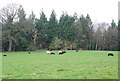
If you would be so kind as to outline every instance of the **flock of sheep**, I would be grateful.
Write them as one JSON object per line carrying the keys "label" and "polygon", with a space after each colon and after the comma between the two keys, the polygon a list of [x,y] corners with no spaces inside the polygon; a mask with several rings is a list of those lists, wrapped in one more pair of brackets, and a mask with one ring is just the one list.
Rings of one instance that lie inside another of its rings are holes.
{"label": "flock of sheep", "polygon": [[[65,51],[59,51],[58,54],[61,55],[67,52]],[[50,51],[45,52],[48,54],[50,54],[53,55],[51,54],[55,55],[55,53]],[[108,53],[108,56],[114,56],[114,54],[112,53]],[[31,54],[29,50],[28,54]],[[3,56],[7,56],[5,53]],[[78,50],[75,51],[78,52]]]}
{"label": "flock of sheep", "polygon": [[[58,53],[59,55],[62,54],[66,53],[66,51],[59,51]],[[55,56],[55,53],[53,52],[48,51],[45,53],[50,54],[54,54]],[[108,56],[114,56],[114,54],[112,53],[108,53]],[[75,51],[78,52],[78,50]]]}
{"label": "flock of sheep", "polygon": [[[59,51],[58,53],[59,55],[62,54],[66,53],[66,51]],[[48,51],[45,53],[50,54],[54,54],[55,56],[55,53],[53,52]]]}

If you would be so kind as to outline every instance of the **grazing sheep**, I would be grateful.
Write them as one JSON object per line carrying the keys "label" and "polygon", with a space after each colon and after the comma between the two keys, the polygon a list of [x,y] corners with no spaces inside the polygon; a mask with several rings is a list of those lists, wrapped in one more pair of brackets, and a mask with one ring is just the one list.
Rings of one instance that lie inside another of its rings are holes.
{"label": "grazing sheep", "polygon": [[66,53],[66,51],[61,51],[64,53]]}
{"label": "grazing sheep", "polygon": [[54,52],[50,52],[50,54],[54,54],[55,56],[55,53]]}
{"label": "grazing sheep", "polygon": [[63,54],[62,51],[59,51],[58,54]]}
{"label": "grazing sheep", "polygon": [[2,56],[6,56],[8,55],[4,55]]}
{"label": "grazing sheep", "polygon": [[66,53],[66,51],[59,51],[58,53],[59,55],[62,54]]}
{"label": "grazing sheep", "polygon": [[114,56],[114,54],[112,53],[108,53],[108,56]]}
{"label": "grazing sheep", "polygon": [[51,52],[49,51],[45,52],[48,54],[51,54]]}
{"label": "grazing sheep", "polygon": [[62,51],[57,52],[60,53],[62,53]]}
{"label": "grazing sheep", "polygon": [[45,53],[50,54],[54,54],[55,56],[55,53],[53,52],[48,51]]}
{"label": "grazing sheep", "polygon": [[63,51],[59,51],[58,53],[62,52]]}

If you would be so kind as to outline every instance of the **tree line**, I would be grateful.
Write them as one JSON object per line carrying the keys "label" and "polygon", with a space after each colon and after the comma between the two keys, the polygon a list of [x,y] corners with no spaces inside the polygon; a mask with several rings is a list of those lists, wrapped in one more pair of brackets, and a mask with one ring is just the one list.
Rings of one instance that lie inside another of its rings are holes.
{"label": "tree line", "polygon": [[76,12],[72,15],[68,15],[67,12],[63,12],[60,17],[59,20],[56,18],[56,14],[54,10],[52,12],[49,19],[46,16],[43,10],[40,13],[40,17],[38,18],[36,18],[35,13],[34,15],[33,10],[29,16],[30,17],[26,17],[26,14],[22,5],[14,4],[10,4],[5,7],[3,7],[0,11],[0,22],[2,25],[2,51],[17,51],[36,50],[51,49],[58,50],[62,49],[69,50],[77,49],[96,50],[119,50],[118,47],[118,31],[120,27],[119,26],[120,22],[119,21],[118,26],[113,19],[110,25],[106,23],[100,23],[96,25],[94,25],[88,13],[87,15],[86,16],[82,15],[79,18]]}

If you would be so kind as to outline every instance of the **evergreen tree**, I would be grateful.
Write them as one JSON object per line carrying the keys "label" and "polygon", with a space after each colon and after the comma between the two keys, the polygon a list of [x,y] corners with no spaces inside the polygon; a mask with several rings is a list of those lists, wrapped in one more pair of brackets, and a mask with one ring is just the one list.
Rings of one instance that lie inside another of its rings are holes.
{"label": "evergreen tree", "polygon": [[58,20],[57,22],[55,11],[53,10],[50,17],[48,24],[49,33],[51,38],[55,37],[57,32],[58,24]]}
{"label": "evergreen tree", "polygon": [[17,16],[18,14],[18,20],[20,21],[16,22],[15,23],[16,31],[15,38],[17,39],[14,43],[14,50],[18,51],[22,50],[26,50],[29,42],[28,36],[28,32],[27,34],[29,28],[27,27],[30,27],[26,24],[28,24],[26,17],[25,19],[26,15],[25,12],[22,6],[20,6],[18,10]]}
{"label": "evergreen tree", "polygon": [[55,11],[53,10],[50,16],[50,18],[48,22],[48,25],[46,30],[47,34],[46,33],[47,37],[47,41],[46,42],[49,47],[50,43],[54,40],[52,39],[57,36],[57,34],[58,28],[57,30],[58,24],[58,20],[57,22]]}
{"label": "evergreen tree", "polygon": [[18,10],[18,14],[19,22],[23,22],[21,21],[25,20],[26,15],[24,10],[21,4],[20,7]]}
{"label": "evergreen tree", "polygon": [[113,19],[111,25],[112,29],[116,28],[117,26],[114,20]]}
{"label": "evergreen tree", "polygon": [[[120,50],[120,36],[118,36],[118,47],[119,52]],[[118,35],[120,34],[120,19],[118,22]]]}
{"label": "evergreen tree", "polygon": [[63,40],[72,41],[74,41],[75,38],[75,34],[73,28],[74,30],[73,25],[74,22],[76,17],[74,16],[70,16],[66,13],[67,14],[63,13],[60,18],[59,22],[58,33],[59,37]]}
{"label": "evergreen tree", "polygon": [[50,34],[46,33],[49,31],[48,28],[48,22],[45,14],[43,10],[42,12],[41,10],[40,19],[37,19],[35,25],[35,26],[37,30],[37,44],[38,46],[36,47],[41,48],[47,48],[48,46],[47,42],[49,41],[48,36]]}

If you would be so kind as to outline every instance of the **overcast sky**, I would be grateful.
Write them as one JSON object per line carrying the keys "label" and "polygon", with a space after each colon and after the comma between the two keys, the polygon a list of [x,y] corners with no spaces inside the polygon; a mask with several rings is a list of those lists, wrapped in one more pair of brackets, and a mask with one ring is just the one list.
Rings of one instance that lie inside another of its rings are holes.
{"label": "overcast sky", "polygon": [[89,14],[93,22],[102,22],[111,23],[112,19],[114,19],[117,23],[118,19],[118,4],[119,0],[0,0],[0,9],[8,4],[13,3],[21,4],[28,15],[32,12],[30,11],[34,11],[34,12],[37,18],[38,17],[39,17],[40,12],[42,9],[42,7],[47,17],[49,18],[50,15],[53,9],[54,9],[57,15],[57,18],[59,18],[62,13],[62,11],[64,11],[68,13],[69,15],[73,15],[75,11],[79,17],[82,13],[85,17],[87,13]]}

